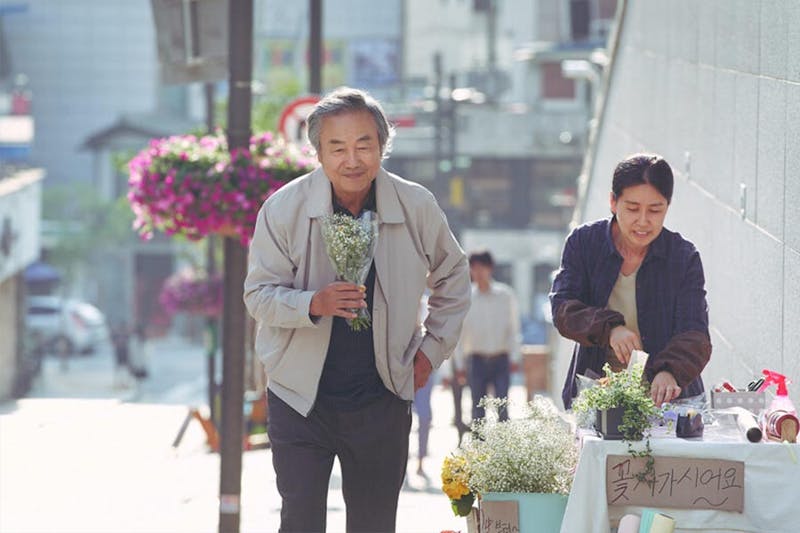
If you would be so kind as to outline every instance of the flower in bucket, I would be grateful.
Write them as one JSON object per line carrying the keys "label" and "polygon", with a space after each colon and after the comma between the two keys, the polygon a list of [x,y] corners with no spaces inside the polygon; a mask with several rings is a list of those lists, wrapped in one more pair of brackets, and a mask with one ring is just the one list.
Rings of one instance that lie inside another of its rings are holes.
{"label": "flower in bucket", "polygon": [[152,140],[149,146],[136,155],[129,163],[130,173],[128,199],[135,216],[134,227],[143,238],[150,239],[155,228],[169,235],[182,235],[192,240],[197,240],[211,233],[221,233],[237,235],[244,245],[250,241],[258,211],[265,199],[287,182],[312,170],[316,164],[308,149],[295,146],[268,132],[251,137],[249,147],[229,153],[225,138],[220,134],[201,137],[186,135]]}
{"label": "flower in bucket", "polygon": [[223,304],[223,285],[221,276],[217,275],[209,277],[205,273],[190,269],[185,269],[174,274],[165,280],[159,295],[159,301],[166,311],[172,314],[179,312],[186,312],[211,317],[221,316]]}
{"label": "flower in bucket", "polygon": [[[366,210],[360,217],[355,218],[345,214],[334,213],[321,218],[321,231],[327,254],[339,280],[360,285],[364,284],[368,275],[373,259],[378,236],[378,224],[376,212]],[[346,319],[352,330],[360,331],[371,327],[371,318],[366,308],[352,309],[358,315],[355,319]]]}
{"label": "flower in bucket", "polygon": [[488,492],[525,492],[569,495],[579,454],[573,431],[569,423],[562,419],[552,402],[537,394],[533,400],[527,403],[522,417],[499,421],[498,412],[509,405],[507,399],[483,398],[482,403],[487,409],[487,417],[473,423],[471,435],[465,446],[475,460],[470,467],[470,489],[479,495]]}
{"label": "flower in bucket", "polygon": [[539,395],[526,404],[523,416],[499,422],[497,412],[509,405],[506,399],[484,398],[481,403],[487,408],[487,417],[473,423],[471,432],[453,455],[445,460],[442,471],[443,489],[450,499],[456,514],[463,510],[462,516],[468,515],[472,500],[462,509],[456,507],[456,496],[475,498],[490,492],[522,493],[569,494],[579,454],[572,429],[569,423],[562,419],[552,402]]}
{"label": "flower in bucket", "polygon": [[442,489],[450,500],[452,509],[456,516],[468,516],[471,511],[475,496],[470,490],[469,485],[469,461],[464,450],[460,450],[445,458],[441,471]]}

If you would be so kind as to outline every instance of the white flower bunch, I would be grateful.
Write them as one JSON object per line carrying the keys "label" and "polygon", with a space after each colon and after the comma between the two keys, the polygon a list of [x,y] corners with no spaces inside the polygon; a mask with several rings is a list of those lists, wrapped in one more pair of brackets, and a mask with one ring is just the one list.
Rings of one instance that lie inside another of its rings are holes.
{"label": "white flower bunch", "polygon": [[[348,215],[335,213],[321,218],[321,231],[327,254],[339,280],[360,285],[365,283],[374,255],[378,234],[378,225],[376,212],[366,211],[358,218],[354,218]],[[348,323],[355,332],[371,327],[371,318],[366,308],[360,308],[354,311],[359,315],[354,319],[348,319]]]}
{"label": "white flower bunch", "polygon": [[507,406],[507,400],[484,398],[483,403],[487,408],[487,417],[473,423],[471,439],[464,445],[469,456],[476,459],[471,465],[469,485],[471,491],[480,494],[488,492],[520,492],[569,494],[579,455],[573,432],[568,423],[561,418],[552,402],[538,395],[526,405],[525,417],[499,422],[496,411]]}

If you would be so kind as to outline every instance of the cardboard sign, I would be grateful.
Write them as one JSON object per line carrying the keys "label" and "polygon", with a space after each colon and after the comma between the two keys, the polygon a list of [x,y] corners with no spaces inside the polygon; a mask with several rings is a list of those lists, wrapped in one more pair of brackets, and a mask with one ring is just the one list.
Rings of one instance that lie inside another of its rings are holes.
{"label": "cardboard sign", "polygon": [[482,500],[480,508],[480,529],[481,533],[520,533],[518,501],[492,501]]}
{"label": "cardboard sign", "polygon": [[634,458],[628,455],[608,455],[606,462],[606,491],[608,505],[629,505],[686,509],[707,509],[743,512],[744,496],[744,463],[739,461],[669,457],[655,456],[655,483],[650,484],[636,480],[636,474],[645,470],[646,458]]}

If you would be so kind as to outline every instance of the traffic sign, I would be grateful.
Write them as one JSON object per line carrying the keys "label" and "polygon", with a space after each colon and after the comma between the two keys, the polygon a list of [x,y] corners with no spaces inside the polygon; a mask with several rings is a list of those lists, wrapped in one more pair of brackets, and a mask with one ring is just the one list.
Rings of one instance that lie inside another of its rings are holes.
{"label": "traffic sign", "polygon": [[306,135],[306,120],[320,98],[318,95],[309,95],[294,99],[284,108],[279,119],[278,126],[278,131],[289,141],[299,144],[303,144],[307,142]]}

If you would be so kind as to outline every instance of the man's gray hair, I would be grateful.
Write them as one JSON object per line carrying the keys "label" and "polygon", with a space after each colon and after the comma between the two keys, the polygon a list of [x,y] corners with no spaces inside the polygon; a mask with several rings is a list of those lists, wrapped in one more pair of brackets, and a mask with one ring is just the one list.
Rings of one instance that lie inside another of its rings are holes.
{"label": "man's gray hair", "polygon": [[364,111],[369,112],[375,121],[380,149],[384,159],[388,157],[392,147],[392,140],[395,134],[395,129],[389,122],[385,113],[379,102],[365,91],[347,87],[341,87],[325,95],[316,105],[307,120],[307,134],[309,141],[316,151],[320,153],[320,134],[322,119],[327,116]]}

